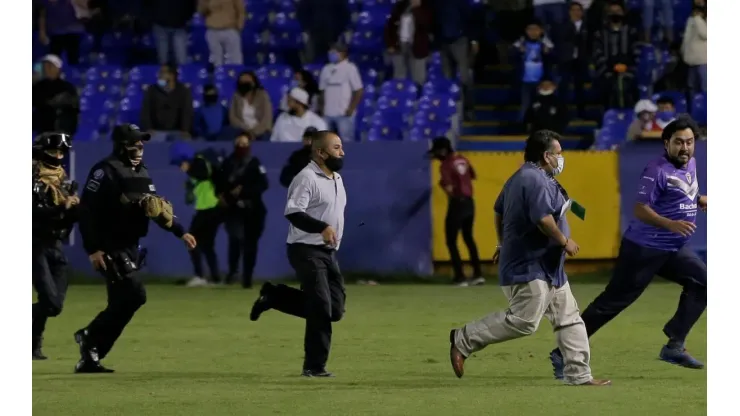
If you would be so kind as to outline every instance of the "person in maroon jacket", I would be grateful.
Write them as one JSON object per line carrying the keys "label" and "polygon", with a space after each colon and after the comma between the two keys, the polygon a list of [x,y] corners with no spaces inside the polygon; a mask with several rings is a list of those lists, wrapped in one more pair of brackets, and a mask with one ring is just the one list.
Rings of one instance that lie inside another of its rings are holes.
{"label": "person in maroon jacket", "polygon": [[394,5],[384,30],[384,39],[388,53],[391,57],[395,79],[404,79],[409,76],[417,85],[423,85],[426,79],[426,62],[430,52],[430,35],[433,21],[431,8],[426,0],[401,0]]}
{"label": "person in maroon jacket", "polygon": [[[428,154],[441,161],[440,170],[441,176],[440,185],[448,196],[448,208],[445,220],[445,233],[446,241],[454,271],[454,282],[459,286],[480,285],[485,283],[481,270],[477,247],[473,235],[473,226],[475,214],[474,202],[472,197],[473,191],[472,181],[476,178],[475,171],[467,158],[455,152],[449,140],[445,137],[437,137],[432,142],[432,147]],[[465,277],[457,244],[457,237],[460,230],[470,255],[470,259],[474,270],[474,278],[470,281]]]}

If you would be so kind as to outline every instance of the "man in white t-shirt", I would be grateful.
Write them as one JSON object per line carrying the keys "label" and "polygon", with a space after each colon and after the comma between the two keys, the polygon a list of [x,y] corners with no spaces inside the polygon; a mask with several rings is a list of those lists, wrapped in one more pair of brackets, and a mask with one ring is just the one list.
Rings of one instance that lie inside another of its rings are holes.
{"label": "man in white t-shirt", "polygon": [[355,64],[349,61],[347,57],[347,49],[345,45],[337,44],[329,51],[329,64],[325,65],[321,72],[319,81],[320,97],[320,107],[328,127],[335,130],[343,141],[353,141],[355,134],[355,120],[356,110],[362,98],[363,92],[363,84],[358,70]]}
{"label": "man in white t-shirt", "polygon": [[290,90],[287,98],[288,111],[280,114],[274,125],[270,141],[275,142],[302,142],[304,131],[309,127],[313,127],[319,131],[328,129],[325,121],[315,113],[309,109],[309,95],[304,89],[296,87]]}

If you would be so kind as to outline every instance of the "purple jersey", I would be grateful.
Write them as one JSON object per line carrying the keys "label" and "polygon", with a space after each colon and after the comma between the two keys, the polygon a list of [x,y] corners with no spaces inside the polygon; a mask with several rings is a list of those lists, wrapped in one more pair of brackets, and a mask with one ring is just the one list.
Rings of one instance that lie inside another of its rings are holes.
{"label": "purple jersey", "polygon": [[[698,209],[699,185],[696,175],[696,163],[693,157],[684,168],[677,168],[664,156],[649,163],[643,172],[639,184],[637,202],[647,205],[659,215],[672,220],[682,220],[695,223]],[[640,245],[651,248],[674,251],[678,250],[687,243],[690,238],[656,227],[644,223],[634,218],[625,233],[624,237]]]}

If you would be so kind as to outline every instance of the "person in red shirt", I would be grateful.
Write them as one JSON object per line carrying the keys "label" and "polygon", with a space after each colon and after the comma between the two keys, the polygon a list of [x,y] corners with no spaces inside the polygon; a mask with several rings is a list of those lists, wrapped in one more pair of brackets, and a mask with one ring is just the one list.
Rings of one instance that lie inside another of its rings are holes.
{"label": "person in red shirt", "polygon": [[[441,175],[440,185],[448,196],[448,208],[445,220],[445,232],[446,242],[453,267],[455,283],[459,286],[480,285],[486,281],[482,276],[477,246],[473,237],[473,226],[475,214],[474,202],[472,198],[473,191],[472,182],[476,177],[475,172],[467,158],[455,152],[449,140],[445,137],[438,137],[433,140],[430,155],[441,161],[440,171]],[[460,230],[470,255],[470,259],[474,270],[474,277],[470,281],[465,277],[457,244],[457,237]]]}

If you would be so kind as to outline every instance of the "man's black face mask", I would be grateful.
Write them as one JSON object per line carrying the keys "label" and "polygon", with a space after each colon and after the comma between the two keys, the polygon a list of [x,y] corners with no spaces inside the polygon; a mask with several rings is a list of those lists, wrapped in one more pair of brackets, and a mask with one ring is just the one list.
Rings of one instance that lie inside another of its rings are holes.
{"label": "man's black face mask", "polygon": [[325,164],[327,168],[333,172],[337,172],[341,170],[343,166],[343,158],[339,157],[337,157],[327,154],[327,159],[325,159]]}

